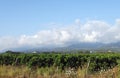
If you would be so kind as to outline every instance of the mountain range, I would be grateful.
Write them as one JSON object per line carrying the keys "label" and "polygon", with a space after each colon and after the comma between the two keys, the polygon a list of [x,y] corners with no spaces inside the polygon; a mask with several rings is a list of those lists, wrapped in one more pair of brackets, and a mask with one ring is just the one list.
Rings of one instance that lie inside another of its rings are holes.
{"label": "mountain range", "polygon": [[88,42],[90,43],[84,42],[80,42],[82,43],[76,43],[72,44],[62,47],[54,47],[56,46],[52,47],[38,47],[40,46],[36,47],[26,46],[16,48],[12,48],[4,50],[5,51],[9,50],[23,52],[31,52],[35,51],[40,52],[48,52],[55,51],[56,52],[61,51],[65,51],[80,50],[87,50],[102,51],[106,51],[110,50],[108,51],[120,52],[120,42],[110,43],[105,43],[107,44],[103,43],[92,43]]}

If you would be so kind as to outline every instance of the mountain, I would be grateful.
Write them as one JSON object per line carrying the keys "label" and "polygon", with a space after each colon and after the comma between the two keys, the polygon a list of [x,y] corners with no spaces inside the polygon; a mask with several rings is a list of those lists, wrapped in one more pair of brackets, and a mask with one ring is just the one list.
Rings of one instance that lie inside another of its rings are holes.
{"label": "mountain", "polygon": [[115,52],[120,52],[120,42],[113,42],[115,43],[104,44],[101,48],[101,49],[114,51]]}
{"label": "mountain", "polygon": [[40,47],[39,46],[37,47],[26,46],[15,48],[7,49],[9,50],[16,51],[27,52],[31,52],[35,51],[40,52],[46,52],[57,51],[55,52],[61,51],[65,51],[80,50],[89,50],[104,51],[108,51],[108,50],[120,52],[120,42],[112,43],[106,43],[108,44],[100,43],[92,43],[83,42],[79,43],[76,43],[72,44],[62,47],[54,46]]}

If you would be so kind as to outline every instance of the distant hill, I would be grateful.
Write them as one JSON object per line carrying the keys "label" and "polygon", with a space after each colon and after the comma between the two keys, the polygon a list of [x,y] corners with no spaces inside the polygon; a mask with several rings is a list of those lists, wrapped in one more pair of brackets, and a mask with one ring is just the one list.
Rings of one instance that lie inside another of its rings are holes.
{"label": "distant hill", "polygon": [[15,48],[11,48],[8,50],[23,52],[31,52],[35,51],[40,52],[44,52],[59,51],[64,51],[79,50],[92,50],[101,51],[99,50],[104,51],[108,51],[109,50],[118,52],[119,51],[120,53],[120,42],[112,43],[105,44],[103,43],[93,43],[81,42],[83,43],[78,43],[67,45],[69,46],[61,47],[56,46],[52,47],[53,46],[47,47],[38,47],[40,46],[36,47],[26,46]]}

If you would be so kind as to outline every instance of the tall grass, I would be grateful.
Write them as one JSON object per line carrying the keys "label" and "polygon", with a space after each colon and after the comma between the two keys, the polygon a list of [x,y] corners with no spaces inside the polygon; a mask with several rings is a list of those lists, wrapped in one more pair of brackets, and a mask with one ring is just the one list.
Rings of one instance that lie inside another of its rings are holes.
{"label": "tall grass", "polygon": [[0,78],[120,78],[120,66],[116,66],[115,68],[107,70],[107,71],[102,70],[99,72],[90,74],[88,73],[86,74],[87,69],[86,66],[81,69],[82,68],[78,68],[78,70],[73,69],[69,68],[67,68],[63,71],[55,67],[49,67],[41,68],[31,69],[25,66],[9,66],[1,65],[0,68]]}

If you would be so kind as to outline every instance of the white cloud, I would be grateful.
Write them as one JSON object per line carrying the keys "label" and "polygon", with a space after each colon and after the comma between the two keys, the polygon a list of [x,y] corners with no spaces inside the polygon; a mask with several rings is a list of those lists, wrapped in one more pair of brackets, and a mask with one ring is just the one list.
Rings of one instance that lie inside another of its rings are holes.
{"label": "white cloud", "polygon": [[119,26],[120,26],[120,19],[116,19],[116,25]]}
{"label": "white cloud", "polygon": [[8,48],[13,48],[14,46],[14,48],[18,46],[17,41],[17,39],[13,37],[0,37],[0,50],[2,50]]}
{"label": "white cloud", "polygon": [[21,36],[17,38],[13,37],[1,37],[0,40],[0,50],[8,48],[13,48],[23,46],[35,46],[33,47],[41,46],[39,47],[46,46],[65,46],[72,43],[77,42],[77,43],[80,42],[98,42],[107,43],[120,41],[120,19],[117,19],[114,25],[109,24],[103,21],[95,20],[90,20],[85,23],[86,24],[81,24],[79,19],[76,19],[74,24],[67,26],[63,27],[63,26],[56,29],[55,28],[50,30],[44,30],[40,31],[33,35],[21,35]]}

